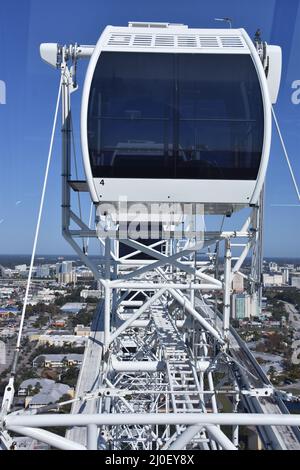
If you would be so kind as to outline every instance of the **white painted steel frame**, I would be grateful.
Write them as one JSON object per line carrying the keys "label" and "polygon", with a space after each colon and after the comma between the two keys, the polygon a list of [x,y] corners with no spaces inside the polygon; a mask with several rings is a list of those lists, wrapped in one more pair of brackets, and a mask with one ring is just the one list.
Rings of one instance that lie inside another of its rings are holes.
{"label": "white painted steel frame", "polygon": [[207,425],[230,425],[253,426],[300,426],[300,415],[259,414],[237,413],[182,413],[171,413],[167,414],[157,413],[147,414],[145,413],[103,414],[93,415],[40,415],[32,416],[28,415],[18,416],[8,416],[5,421],[6,428],[24,426],[33,428],[59,426],[59,427],[80,426],[86,426],[90,424],[103,425],[110,426],[126,424],[133,425],[144,424],[148,425],[155,424],[164,424],[177,425],[175,424],[190,425],[200,424]]}

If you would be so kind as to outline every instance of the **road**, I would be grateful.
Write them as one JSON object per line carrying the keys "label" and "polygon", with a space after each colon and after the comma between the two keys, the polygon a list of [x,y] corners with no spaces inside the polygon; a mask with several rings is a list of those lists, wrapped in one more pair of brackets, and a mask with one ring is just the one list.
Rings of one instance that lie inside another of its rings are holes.
{"label": "road", "polygon": [[6,345],[5,343],[6,349],[6,355],[4,364],[0,359],[0,374],[1,374],[8,369],[10,369],[11,364],[12,364],[15,346],[15,342],[7,341]]}
{"label": "road", "polygon": [[300,315],[294,305],[286,302],[283,302],[287,313],[288,313],[289,317],[289,319],[288,317],[289,322],[294,329],[299,332],[299,336],[300,334]]}
{"label": "road", "polygon": [[[102,355],[103,331],[103,303],[101,303],[97,310],[91,329],[91,331],[85,350],[84,357],[77,384],[75,397],[77,398],[83,395],[87,392],[91,392],[97,390],[100,384],[100,378],[99,374]],[[99,399],[93,399],[85,401],[77,402],[73,404],[71,412],[73,414],[96,414],[99,410]],[[65,434],[67,438],[83,445],[87,445],[87,434],[85,428],[74,427]]]}

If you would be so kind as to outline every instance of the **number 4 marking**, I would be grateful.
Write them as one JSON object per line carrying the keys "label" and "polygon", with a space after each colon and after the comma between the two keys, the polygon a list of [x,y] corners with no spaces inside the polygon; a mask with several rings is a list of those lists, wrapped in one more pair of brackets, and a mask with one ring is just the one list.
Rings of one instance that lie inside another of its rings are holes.
{"label": "number 4 marking", "polygon": [[100,185],[104,186],[105,185],[105,181],[103,180],[101,180],[100,183]]}

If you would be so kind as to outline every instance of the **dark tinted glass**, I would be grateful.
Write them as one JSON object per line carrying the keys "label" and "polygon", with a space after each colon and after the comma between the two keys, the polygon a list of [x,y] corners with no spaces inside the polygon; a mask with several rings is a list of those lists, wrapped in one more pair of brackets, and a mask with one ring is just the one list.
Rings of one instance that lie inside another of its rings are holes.
{"label": "dark tinted glass", "polygon": [[93,177],[130,178],[230,179],[256,179],[261,159],[264,130],[263,107],[260,86],[253,62],[249,55],[210,54],[179,54],[103,52],[98,61],[91,87],[88,114],[88,141]]}

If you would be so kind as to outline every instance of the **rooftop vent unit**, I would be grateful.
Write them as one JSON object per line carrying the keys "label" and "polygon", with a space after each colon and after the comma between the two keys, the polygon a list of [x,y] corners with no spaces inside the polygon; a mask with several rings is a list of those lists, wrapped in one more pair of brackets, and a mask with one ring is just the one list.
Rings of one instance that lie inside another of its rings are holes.
{"label": "rooftop vent unit", "polygon": [[188,26],[183,24],[169,23],[149,22],[129,22],[127,27],[134,28],[168,28],[172,27],[188,29]]}

